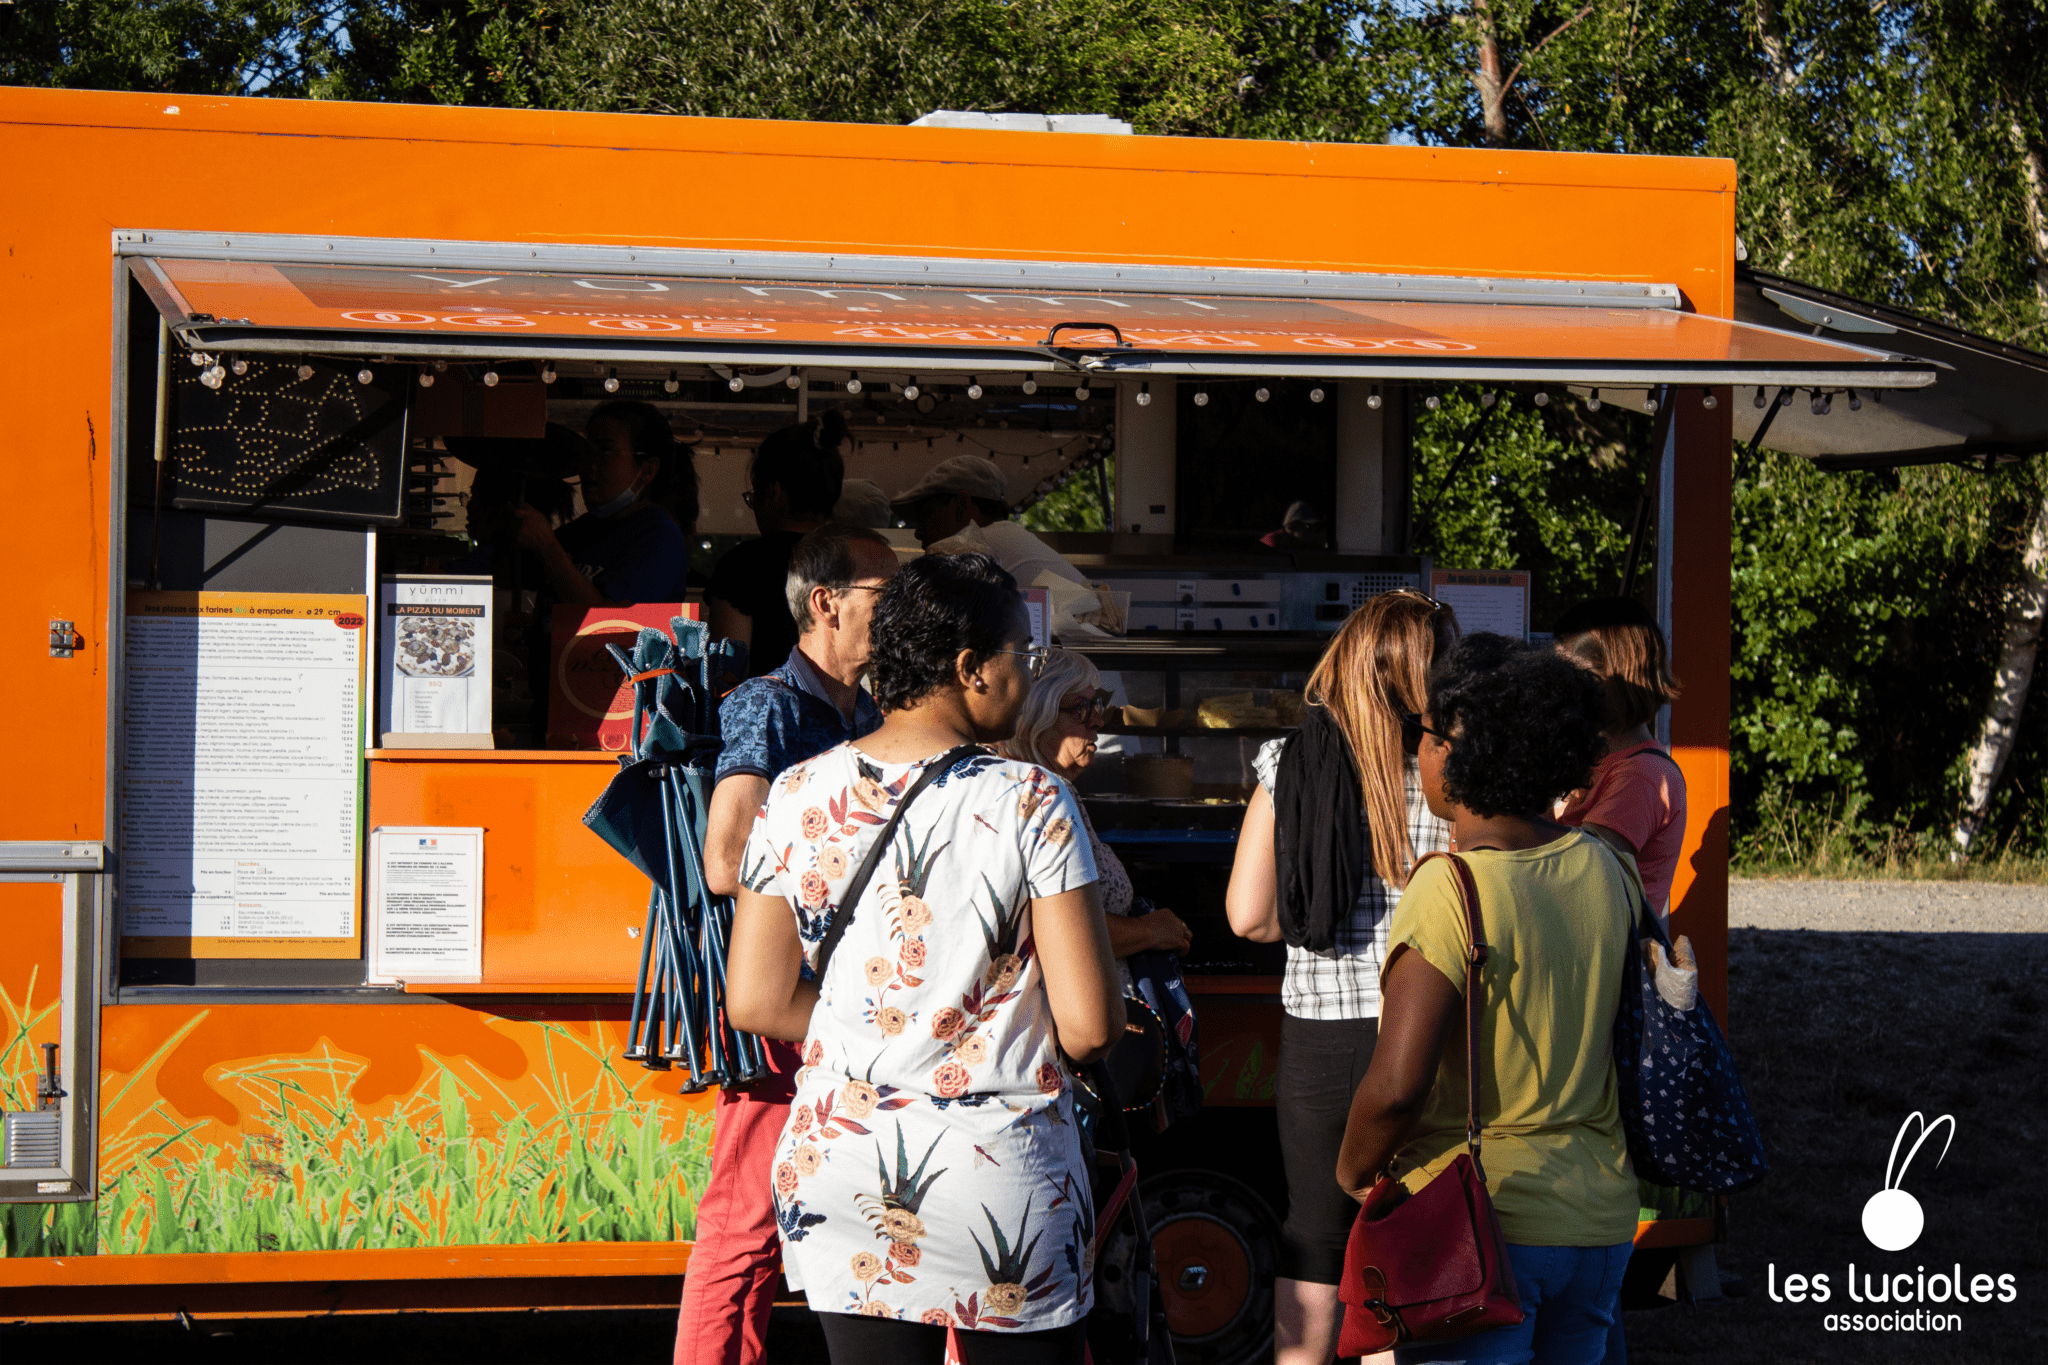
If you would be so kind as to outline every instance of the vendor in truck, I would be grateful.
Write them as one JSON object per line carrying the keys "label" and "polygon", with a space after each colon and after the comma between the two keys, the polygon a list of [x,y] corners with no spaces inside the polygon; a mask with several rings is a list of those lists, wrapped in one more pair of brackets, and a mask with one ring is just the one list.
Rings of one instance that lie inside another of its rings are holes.
{"label": "vendor in truck", "polygon": [[927,550],[942,553],[976,549],[993,555],[1023,588],[1035,585],[1040,574],[1047,571],[1087,589],[1090,581],[1042,539],[1010,519],[1006,477],[993,461],[980,455],[955,455],[936,464],[917,483],[891,500]]}
{"label": "vendor in truck", "polygon": [[918,483],[893,498],[891,503],[912,528],[928,553],[982,552],[991,555],[1015,578],[1020,588],[1043,587],[1049,590],[1053,634],[1084,635],[1100,633],[1080,622],[1099,605],[1088,577],[1069,563],[1052,546],[1010,518],[1006,476],[992,460],[980,455],[963,454],[950,457],[933,466]]}
{"label": "vendor in truck", "polygon": [[516,509],[515,543],[536,555],[545,576],[538,621],[550,620],[549,608],[557,604],[594,606],[683,600],[689,569],[689,539],[699,514],[698,481],[691,447],[676,441],[666,418],[649,403],[616,400],[594,410],[585,426],[588,448],[579,474],[585,513],[557,529],[544,512],[526,503]]}

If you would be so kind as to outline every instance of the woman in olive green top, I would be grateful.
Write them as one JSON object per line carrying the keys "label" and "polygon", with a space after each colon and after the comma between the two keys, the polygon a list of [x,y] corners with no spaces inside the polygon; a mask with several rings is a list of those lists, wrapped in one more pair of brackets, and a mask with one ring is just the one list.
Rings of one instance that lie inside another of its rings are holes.
{"label": "woman in olive green top", "polygon": [[[1485,995],[1479,1044],[1481,1157],[1526,1316],[1523,1324],[1453,1341],[1413,1343],[1397,1348],[1397,1360],[1590,1365],[1603,1359],[1636,1224],[1637,1192],[1618,1111],[1611,1040],[1633,907],[1640,902],[1633,869],[1596,838],[1547,818],[1556,797],[1583,784],[1603,749],[1603,696],[1596,679],[1559,656],[1496,635],[1470,635],[1440,660],[1431,677],[1428,715],[1407,720],[1418,741],[1421,785],[1432,810],[1448,821],[1480,895],[1481,923],[1491,951],[1479,979]],[[1382,1172],[1417,1190],[1465,1148],[1466,1057],[1462,1029],[1467,931],[1452,867],[1437,861],[1417,871],[1394,914],[1383,981],[1378,1050],[1353,1102],[1336,1175],[1361,1199]]]}

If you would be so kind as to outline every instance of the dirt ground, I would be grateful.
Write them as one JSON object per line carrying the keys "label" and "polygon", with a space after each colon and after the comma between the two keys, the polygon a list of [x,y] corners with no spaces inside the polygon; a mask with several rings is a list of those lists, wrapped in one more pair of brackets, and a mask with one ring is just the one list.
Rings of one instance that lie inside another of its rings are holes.
{"label": "dirt ground", "polygon": [[[1967,1365],[2048,1361],[2048,1197],[2036,1172],[2048,1143],[2048,889],[1968,883],[1741,881],[1731,894],[1730,1034],[1775,1165],[1768,1181],[1732,1201],[1721,1267],[1748,1280],[1748,1296],[1715,1308],[1680,1305],[1626,1316],[1631,1356],[1635,1364],[1861,1362]],[[0,1328],[0,1360],[128,1356],[165,1361],[503,1361],[665,1361],[673,1334],[672,1313],[561,1313],[252,1322]],[[1941,1273],[2014,1277],[2015,1302],[1908,1304],[1905,1311],[1958,1315],[1961,1330],[1831,1330],[1831,1315],[1896,1313],[1899,1306],[1852,1303],[1843,1290],[1851,1262],[1857,1275]],[[1944,1158],[1939,1134],[1913,1160],[1902,1183],[1925,1213],[1918,1243],[1896,1254],[1876,1250],[1861,1230],[1864,1203],[1884,1186],[1888,1152],[1906,1114],[1953,1115],[1956,1135]],[[819,1361],[823,1342],[801,1310],[781,1310],[770,1334],[773,1360]],[[1828,1275],[1828,1303],[1772,1301],[1789,1276]]]}

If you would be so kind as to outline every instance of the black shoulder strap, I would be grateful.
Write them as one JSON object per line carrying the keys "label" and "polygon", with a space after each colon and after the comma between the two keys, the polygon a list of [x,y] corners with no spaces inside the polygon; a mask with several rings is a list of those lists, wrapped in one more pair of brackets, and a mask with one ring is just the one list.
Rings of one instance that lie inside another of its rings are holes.
{"label": "black shoulder strap", "polygon": [[913,785],[907,790],[843,892],[820,946],[815,971],[816,978],[822,985],[830,959],[854,917],[856,907],[912,801],[928,786],[949,771],[962,759],[981,750],[980,745],[957,746],[931,762]]}

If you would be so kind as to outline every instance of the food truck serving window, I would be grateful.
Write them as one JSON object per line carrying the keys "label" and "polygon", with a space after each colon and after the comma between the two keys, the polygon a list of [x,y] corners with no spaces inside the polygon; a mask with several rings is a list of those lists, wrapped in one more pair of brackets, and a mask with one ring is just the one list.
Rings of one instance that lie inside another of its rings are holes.
{"label": "food truck serving window", "polygon": [[1931,381],[1935,367],[1881,350],[1690,313],[1675,286],[1587,281],[1473,280],[988,261],[938,262],[946,283],[929,283],[934,263],[895,258],[758,257],[644,250],[546,269],[553,248],[518,248],[523,269],[480,258],[508,250],[483,244],[390,244],[308,261],[305,245],[211,239],[206,257],[171,254],[172,240],[134,261],[138,279],[182,339],[194,349],[473,358],[542,356],[732,364],[919,367],[932,370],[1075,368],[1106,374],[1287,374],[1309,377],[1541,380],[1589,384],[1732,383],[1912,388]]}
{"label": "food truck serving window", "polygon": [[[918,374],[1038,376],[1074,411],[1092,383],[1147,404],[1146,378],[1255,376],[1281,395],[1292,378],[1319,404],[1325,381],[1487,380],[1639,388],[1663,384],[1908,388],[1932,382],[1936,366],[1869,346],[1697,315],[1674,286],[1639,282],[1495,280],[1061,263],[857,258],[485,244],[335,241],[125,233],[117,249],[126,257],[128,502],[120,802],[119,988],[126,999],[203,989],[226,992],[594,994],[630,992],[645,918],[646,881],[579,822],[618,766],[601,744],[559,748],[552,694],[545,737],[494,723],[494,693],[510,708],[558,689],[576,702],[563,633],[491,643],[497,626],[547,615],[485,566],[397,562],[392,550],[436,526],[438,442],[501,441],[524,499],[546,484],[544,424],[595,405],[553,386],[556,368],[641,383],[719,382],[710,408],[781,407],[723,400],[752,385],[813,391],[797,370],[901,379],[895,402],[914,398]],[[646,602],[591,610],[630,634],[694,606]],[[587,729],[612,723],[613,665],[598,658],[602,687]]]}

